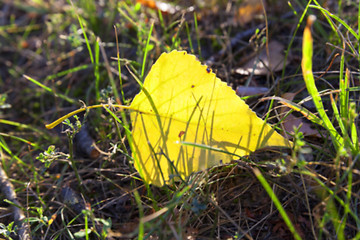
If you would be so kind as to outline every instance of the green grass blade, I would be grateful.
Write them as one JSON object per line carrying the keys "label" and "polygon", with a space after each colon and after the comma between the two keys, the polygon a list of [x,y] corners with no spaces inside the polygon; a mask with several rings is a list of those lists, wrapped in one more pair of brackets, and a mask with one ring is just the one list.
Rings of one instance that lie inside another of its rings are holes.
{"label": "green grass blade", "polygon": [[16,140],[27,144],[35,148],[35,149],[39,149],[43,151],[46,151],[36,143],[17,136],[11,135],[5,133],[1,133],[0,131],[0,135],[2,136],[11,138]]}
{"label": "green grass blade", "polygon": [[64,76],[68,74],[76,72],[87,69],[93,66],[90,64],[85,64],[69,69],[67,69],[63,71],[59,72],[55,74],[50,75],[45,78],[45,81],[47,81]]}
{"label": "green grass blade", "polygon": [[264,177],[261,173],[259,169],[255,168],[254,167],[253,171],[255,175],[264,188],[267,193],[277,208],[285,223],[293,235],[296,240],[301,240],[301,238],[299,234],[297,232],[294,226],[286,212],[281,203],[273,191],[271,187]]}
{"label": "green grass blade", "polygon": [[278,100],[279,102],[295,111],[299,112],[300,113],[306,118],[312,122],[314,123],[322,126],[324,124],[322,119],[321,119],[311,112],[302,106],[300,105],[283,98],[279,97],[270,97],[268,98],[263,98],[263,100],[270,99]]}
{"label": "green grass blade", "polygon": [[315,21],[314,17],[309,17],[306,28],[304,29],[303,44],[302,51],[303,49],[302,63],[301,63],[303,74],[304,80],[308,91],[312,98],[320,117],[323,121],[324,125],[321,125],[327,129],[332,139],[332,141],[336,149],[338,149],[344,145],[344,139],[339,135],[326,113],[323,105],[322,100],[318,91],[315,84],[315,81],[312,70],[313,43],[313,40],[311,34],[311,26],[314,20]]}
{"label": "green grass blade", "polygon": [[181,141],[178,143],[185,146],[189,146],[196,147],[202,149],[210,150],[212,151],[219,152],[234,156],[240,158],[241,158],[241,156],[224,150],[214,147],[202,144],[195,143],[183,141]]}
{"label": "green grass blade", "polygon": [[[356,39],[359,39],[359,35],[344,21],[334,14],[333,14],[327,10],[323,8],[319,5],[319,6],[314,5],[310,5],[311,8],[314,8],[319,10],[324,13],[325,17],[327,15],[334,19],[344,26]],[[332,24],[331,25],[332,27]]]}
{"label": "green grass blade", "polygon": [[129,126],[124,125],[123,121],[122,121],[117,117],[115,113],[110,110],[110,109],[105,106],[104,107],[104,108],[115,120],[121,124],[125,131],[126,135],[130,135],[129,136],[131,135],[131,129],[130,131]]}
{"label": "green grass blade", "polygon": [[95,61],[94,68],[95,84],[96,98],[98,102],[100,98],[100,92],[99,88],[100,80],[99,66],[100,52],[100,40],[101,39],[97,38],[95,44]]}
{"label": "green grass blade", "polygon": [[67,96],[60,93],[56,93],[50,88],[46,86],[38,81],[34,79],[29,76],[25,75],[23,75],[23,77],[45,90],[62,99],[68,102],[74,104],[78,102],[68,97]]}
{"label": "green grass blade", "polygon": [[326,207],[327,212],[330,217],[330,219],[335,229],[336,235],[336,239],[343,240],[345,240],[343,232],[340,231],[342,219],[339,214],[338,211],[338,209],[333,198],[334,197],[331,197],[325,201]]}
{"label": "green grass blade", "polygon": [[344,52],[343,50],[341,57],[340,66],[339,83],[340,95],[340,114],[343,119],[345,119],[347,118],[349,103],[349,91],[347,91],[347,89],[349,85],[349,73],[348,68],[346,71],[345,78],[343,78],[344,74],[343,73],[345,61]]}
{"label": "green grass blade", "polygon": [[103,57],[109,80],[112,90],[112,92],[115,98],[116,103],[119,104],[121,103],[121,101],[119,97],[119,94],[117,88],[116,83],[114,79],[113,75],[111,71],[110,62],[109,64],[108,58],[106,54],[106,52],[102,43],[101,42],[101,41],[98,37],[99,41],[99,45],[102,56]]}
{"label": "green grass blade", "polygon": [[197,40],[198,49],[199,59],[202,59],[201,46],[199,32],[197,18],[196,12],[194,12],[194,21],[195,29]]}
{"label": "green grass blade", "polygon": [[348,110],[348,118],[345,118],[349,121],[349,125],[352,147],[352,154],[355,156],[359,154],[359,147],[360,149],[359,143],[357,125],[356,127],[357,124],[355,120],[358,116],[358,112],[357,108],[356,103],[352,102],[350,102]]}
{"label": "green grass blade", "polygon": [[[18,157],[14,154],[13,153],[10,149],[6,144],[2,137],[0,139],[0,149],[4,149],[5,153],[6,152],[20,164],[23,166],[27,167],[27,168],[31,169],[31,168],[28,164],[24,162]],[[22,168],[23,172],[25,171]]]}
{"label": "green grass blade", "polygon": [[281,79],[283,79],[285,77],[285,73],[286,63],[288,58],[289,52],[290,54],[290,49],[292,46],[296,36],[297,36],[297,32],[299,28],[300,28],[303,21],[307,13],[309,6],[311,2],[312,1],[308,1],[308,2],[301,16],[294,32],[285,52],[285,54],[282,73]]}
{"label": "green grass blade", "polygon": [[347,90],[350,92],[356,91],[354,92],[360,91],[360,86],[355,86],[357,87],[349,87]]}
{"label": "green grass blade", "polygon": [[144,53],[142,66],[141,73],[141,80],[144,81],[145,68],[146,64],[147,55],[149,50],[149,45],[152,32],[154,25],[154,23],[152,23],[149,31],[147,41],[144,49]]}
{"label": "green grass blade", "polygon": [[140,218],[138,229],[138,236],[137,236],[139,240],[142,240],[144,237],[144,220],[143,222],[144,216],[144,210],[142,204],[140,195],[136,189],[133,193],[134,193],[135,200],[138,207],[139,215],[139,220]]}
{"label": "green grass blade", "polygon": [[[335,194],[335,192],[326,185],[314,174],[308,171],[301,171],[302,174],[310,176],[313,179],[333,197],[341,206],[345,208],[345,203],[340,197]],[[358,225],[359,223],[360,225],[360,219],[358,215],[352,211],[349,212],[349,213]]]}
{"label": "green grass blade", "polygon": [[345,204],[344,211],[343,215],[342,220],[339,227],[339,235],[344,236],[345,234],[345,229],[347,221],[348,215],[350,212],[351,211],[350,204],[352,200],[352,188],[353,178],[352,167],[349,167],[348,175],[346,199]]}
{"label": "green grass blade", "polygon": [[357,127],[355,121],[354,121],[358,114],[357,115],[356,104],[354,103],[350,103],[349,118],[351,121],[350,131],[351,137],[352,142],[354,147],[355,147],[355,152],[352,154],[357,155],[360,151],[359,147],[360,148],[359,144],[358,133]]}
{"label": "green grass blade", "polygon": [[89,54],[90,58],[92,64],[94,64],[94,59],[90,44],[84,27],[82,19],[79,14],[77,14],[75,7],[72,1],[70,0],[67,1],[72,5],[75,15],[76,15],[80,26],[82,30],[82,31],[86,44]]}
{"label": "green grass blade", "polygon": [[[359,0],[358,11],[358,32],[359,34],[357,39],[358,41],[358,52],[360,52],[360,2]],[[360,61],[360,55],[358,55],[358,60],[360,63],[359,59]]]}
{"label": "green grass blade", "polygon": [[[123,82],[121,73],[121,69],[120,54],[118,38],[118,34],[116,26],[114,26],[115,36],[116,40],[117,56],[118,71],[119,77],[119,82],[120,90],[122,97],[122,103],[125,104],[126,104],[125,96],[123,88]],[[123,120],[125,121],[127,126],[129,126],[128,125],[127,121]]]}
{"label": "green grass blade", "polygon": [[40,87],[45,90],[51,93],[54,93],[52,89],[44,85],[38,81],[26,75],[23,75],[26,79],[32,82]]}
{"label": "green grass blade", "polygon": [[37,128],[36,127],[25,124],[20,123],[9,120],[4,119],[0,119],[0,123],[20,128],[20,130],[23,129],[27,129],[40,134],[43,134],[45,138],[49,138],[46,136],[46,132]]}
{"label": "green grass blade", "polygon": [[[344,144],[345,143],[351,140],[350,139],[348,136],[347,129],[345,125],[343,120],[341,118],[336,102],[333,97],[331,93],[330,96],[330,101],[334,114],[334,116],[337,121],[339,125],[339,127],[341,131],[342,136],[344,140]],[[350,146],[353,144],[349,144]]]}
{"label": "green grass blade", "polygon": [[190,49],[191,53],[194,53],[194,51],[191,37],[189,27],[187,22],[185,22],[185,26],[188,39]]}

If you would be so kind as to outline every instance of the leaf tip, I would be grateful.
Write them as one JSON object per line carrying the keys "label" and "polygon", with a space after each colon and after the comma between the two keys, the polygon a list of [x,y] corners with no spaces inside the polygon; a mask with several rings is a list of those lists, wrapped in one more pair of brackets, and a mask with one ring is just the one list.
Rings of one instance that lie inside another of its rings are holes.
{"label": "leaf tip", "polygon": [[315,15],[310,15],[307,20],[307,26],[309,27],[313,26],[312,25],[316,20],[317,19]]}

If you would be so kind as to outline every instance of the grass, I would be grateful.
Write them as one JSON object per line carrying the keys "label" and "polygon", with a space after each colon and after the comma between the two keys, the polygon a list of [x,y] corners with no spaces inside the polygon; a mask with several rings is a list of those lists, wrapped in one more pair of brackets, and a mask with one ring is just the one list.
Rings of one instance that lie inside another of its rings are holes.
{"label": "grass", "polygon": [[[291,56],[289,65],[284,64],[283,70],[271,76],[240,76],[233,72],[252,50],[248,38],[231,41],[237,33],[261,26],[265,20],[256,15],[246,27],[238,23],[237,10],[243,5],[235,0],[227,5],[220,1],[212,1],[205,6],[195,6],[194,10],[185,1],[172,1],[166,11],[152,6],[150,1],[30,1],[1,2],[0,52],[0,150],[1,166],[14,188],[18,202],[12,200],[1,185],[0,222],[0,236],[15,240],[20,234],[28,234],[34,239],[146,239],[150,238],[171,239],[360,239],[359,198],[359,179],[358,100],[360,7],[351,1],[336,1],[341,7],[331,6],[325,9],[322,1],[291,1],[291,8],[280,13],[276,1],[267,1],[266,15],[269,21],[268,29],[255,31],[253,41],[279,40],[285,45],[285,56]],[[310,125],[320,132],[315,136],[309,136],[296,128],[291,135],[295,146],[292,150],[276,149],[260,150],[235,162],[196,173],[181,181],[161,188],[146,184],[135,170],[131,146],[132,140],[129,112],[125,109],[118,110],[113,107],[129,104],[141,87],[143,80],[154,62],[162,52],[182,48],[204,60],[213,59],[211,68],[222,79],[234,87],[249,83],[274,89],[277,96],[269,103],[250,96],[247,101],[259,115],[263,115],[280,129],[287,117],[279,116],[280,121],[273,121],[277,108],[274,103],[287,106],[304,125]],[[101,156],[93,159],[79,151],[82,147],[76,134],[86,124]],[[45,129],[45,125],[83,106],[89,106],[76,112],[77,118],[69,118],[67,124],[59,126],[50,131]],[[14,222],[14,207],[25,215],[24,223]],[[298,92],[294,100],[288,100],[280,97],[283,93]],[[287,11],[296,13],[284,21],[280,16]],[[305,21],[311,13],[317,16],[315,23]],[[230,42],[238,42],[230,47]]]}

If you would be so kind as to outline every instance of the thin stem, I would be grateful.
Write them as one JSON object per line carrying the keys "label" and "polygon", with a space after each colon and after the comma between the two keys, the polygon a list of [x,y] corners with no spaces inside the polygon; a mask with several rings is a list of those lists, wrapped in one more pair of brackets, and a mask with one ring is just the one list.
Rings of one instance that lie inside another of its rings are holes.
{"label": "thin stem", "polygon": [[[76,114],[84,111],[88,109],[99,108],[104,107],[108,107],[111,105],[109,104],[97,104],[99,105],[86,106],[88,107],[78,109],[72,112],[71,112],[49,124],[48,124],[44,126],[48,129],[52,129],[62,122],[66,119]],[[129,106],[122,105],[116,104],[112,104],[111,106],[120,108],[125,109],[131,109],[131,107]]]}
{"label": "thin stem", "polygon": [[81,186],[82,180],[78,172],[76,165],[74,161],[73,144],[73,136],[69,136],[69,158],[71,166],[74,171],[76,177],[79,183],[79,186]]}

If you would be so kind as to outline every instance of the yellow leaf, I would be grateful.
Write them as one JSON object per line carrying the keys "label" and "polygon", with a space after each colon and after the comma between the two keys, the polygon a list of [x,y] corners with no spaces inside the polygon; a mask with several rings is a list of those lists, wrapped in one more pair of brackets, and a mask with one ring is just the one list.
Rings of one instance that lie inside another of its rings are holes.
{"label": "yellow leaf", "polygon": [[[290,146],[289,141],[281,136],[255,114],[235,93],[226,83],[221,81],[207,66],[201,64],[196,57],[185,52],[173,51],[169,53],[163,53],[154,65],[145,80],[142,91],[133,99],[130,109],[136,110],[131,112],[133,143],[133,154],[135,161],[135,167],[146,182],[160,186],[169,183],[172,178],[176,179],[180,178],[184,179],[192,173],[223,163],[227,163],[241,156],[246,155],[255,150],[267,146]],[[184,142],[193,144],[183,144]]]}

